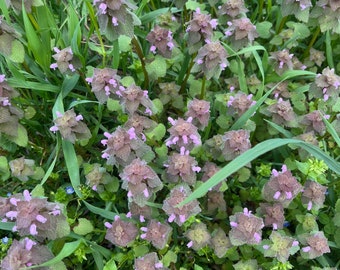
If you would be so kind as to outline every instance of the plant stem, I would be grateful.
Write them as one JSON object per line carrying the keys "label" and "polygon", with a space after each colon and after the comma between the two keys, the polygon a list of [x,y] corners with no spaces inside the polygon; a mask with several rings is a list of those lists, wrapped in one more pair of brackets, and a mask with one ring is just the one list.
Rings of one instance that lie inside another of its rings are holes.
{"label": "plant stem", "polygon": [[202,81],[201,90],[200,98],[202,101],[205,97],[205,87],[206,81],[206,77],[204,74]]}
{"label": "plant stem", "polygon": [[144,55],[142,51],[142,49],[136,37],[133,37],[132,42],[132,43],[139,58],[141,62],[143,72],[144,76],[144,89],[147,89],[149,86],[149,79],[147,71],[145,65],[145,59]]}
{"label": "plant stem", "polygon": [[317,38],[320,33],[321,30],[320,27],[317,27],[316,32],[315,30],[312,38],[309,44],[308,45],[308,46],[304,53],[302,58],[306,58],[308,55],[310,51],[310,50],[315,42]]}
{"label": "plant stem", "polygon": [[193,57],[190,63],[189,67],[186,73],[186,75],[181,85],[181,87],[179,93],[179,94],[183,94],[186,87],[186,84],[188,79],[190,75],[190,72],[194,64],[194,62]]}

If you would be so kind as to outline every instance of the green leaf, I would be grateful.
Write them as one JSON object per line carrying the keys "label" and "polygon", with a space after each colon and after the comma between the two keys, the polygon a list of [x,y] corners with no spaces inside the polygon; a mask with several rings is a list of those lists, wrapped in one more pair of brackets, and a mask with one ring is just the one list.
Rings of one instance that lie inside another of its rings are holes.
{"label": "green leaf", "polygon": [[161,56],[157,55],[154,60],[146,65],[146,69],[148,73],[150,80],[156,80],[160,77],[164,77],[166,75],[166,71],[167,67],[165,58]]}
{"label": "green leaf", "polygon": [[313,145],[307,143],[303,141],[295,139],[281,139],[277,138],[275,139],[270,139],[262,142],[258,144],[233,160],[224,167],[208,180],[201,185],[187,198],[177,206],[181,206],[193,200],[203,196],[211,189],[222,181],[241,168],[245,166],[252,161],[262,155],[272,150],[288,144],[291,144],[302,148],[307,151],[318,159],[324,161],[332,171],[333,170],[335,173],[340,174],[340,164],[319,148]]}
{"label": "green leaf", "polygon": [[44,195],[44,189],[42,185],[41,184],[37,184],[39,185],[36,185],[34,189],[31,191],[31,195],[34,197],[44,197],[45,193]]}
{"label": "green leaf", "polygon": [[120,35],[118,39],[119,45],[119,51],[122,52],[129,52],[131,49],[131,38],[127,36],[123,35],[121,35],[121,37]]}
{"label": "green leaf", "polygon": [[335,232],[334,236],[334,240],[338,248],[340,248],[340,228],[338,228]]}
{"label": "green leaf", "polygon": [[84,218],[79,218],[78,221],[79,222],[78,225],[73,228],[73,231],[78,234],[81,235],[85,235],[93,231],[94,229],[93,225],[92,224],[88,219]]}
{"label": "green leaf", "polygon": [[154,22],[156,18],[163,14],[168,12],[175,13],[182,11],[176,8],[160,8],[162,9],[157,9],[153,11],[149,12],[145,14],[140,18],[143,25],[145,25],[151,22]]}
{"label": "green leaf", "polygon": [[332,136],[335,141],[340,148],[340,139],[338,134],[334,128],[323,115],[322,117],[323,121],[326,126],[327,130]]}
{"label": "green leaf", "polygon": [[198,8],[200,8],[200,9],[202,12],[205,8],[205,4],[201,4],[196,1],[190,0],[188,0],[185,5],[188,10],[190,10],[194,11]]}
{"label": "green leaf", "polygon": [[10,173],[7,159],[5,156],[0,156],[0,178],[2,181],[6,180],[10,177]]}
{"label": "green leaf", "polygon": [[256,30],[261,38],[265,38],[265,39],[270,37],[271,35],[270,31],[272,27],[272,23],[267,21],[265,21],[256,24]]}
{"label": "green leaf", "polygon": [[135,257],[141,257],[145,255],[145,254],[149,252],[149,248],[148,247],[144,245],[139,245],[141,246],[136,246],[133,248]]}
{"label": "green leaf", "polygon": [[26,268],[27,269],[32,269],[40,267],[45,267],[52,266],[55,264],[60,262],[65,258],[69,256],[75,251],[76,251],[80,244],[85,242],[81,239],[79,239],[79,240],[65,244],[59,254],[52,259],[42,264],[33,266]]}
{"label": "green leaf", "polygon": [[1,230],[12,231],[13,228],[15,224],[15,222],[0,222],[0,228]]}
{"label": "green leaf", "polygon": [[165,136],[166,130],[165,126],[163,124],[159,124],[150,132],[144,134],[150,139],[152,139],[156,141],[159,141]]}
{"label": "green leaf", "polygon": [[120,214],[116,213],[100,208],[97,207],[90,204],[85,201],[83,201],[83,202],[90,211],[103,217],[110,220],[114,220],[114,218],[117,214],[118,215]]}
{"label": "green leaf", "polygon": [[113,258],[107,262],[104,267],[103,270],[117,270],[117,268],[114,258]]}
{"label": "green leaf", "polygon": [[163,264],[165,267],[169,267],[171,263],[176,263],[177,261],[177,257],[176,253],[170,250],[164,255],[164,256],[162,260]]}
{"label": "green leaf", "polygon": [[266,119],[264,119],[268,124],[281,133],[287,138],[291,138],[294,136],[289,131],[284,129],[283,127],[276,124]]}
{"label": "green leaf", "polygon": [[120,105],[119,100],[115,100],[110,98],[108,98],[107,103],[107,107],[109,111],[116,111],[114,112],[120,111],[122,110],[122,106]]}
{"label": "green leaf", "polygon": [[23,63],[24,61],[25,52],[24,47],[18,40],[14,40],[11,44],[11,55],[9,56],[10,60],[16,63]]}
{"label": "green leaf", "polygon": [[16,137],[8,136],[8,137],[11,141],[15,143],[19,146],[26,147],[28,143],[28,139],[27,130],[20,124],[18,124],[18,132]]}
{"label": "green leaf", "polygon": [[333,222],[335,226],[340,227],[340,212],[337,212],[333,218]]}

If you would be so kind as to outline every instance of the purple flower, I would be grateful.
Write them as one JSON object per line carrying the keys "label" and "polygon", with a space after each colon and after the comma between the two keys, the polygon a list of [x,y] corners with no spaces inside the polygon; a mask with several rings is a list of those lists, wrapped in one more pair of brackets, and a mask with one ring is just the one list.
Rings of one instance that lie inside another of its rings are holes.
{"label": "purple flower", "polygon": [[114,221],[111,224],[108,222],[105,223],[105,227],[107,228],[107,233],[106,231],[105,239],[106,239],[111,242],[115,245],[121,247],[126,247],[133,242],[136,238],[138,234],[138,230],[135,224],[131,222],[126,221],[122,221],[119,216],[116,216]]}
{"label": "purple flower", "polygon": [[284,223],[285,219],[284,214],[284,209],[281,203],[276,203],[272,205],[267,203],[262,203],[261,205],[260,203],[261,211],[261,212],[264,216],[264,222],[265,226],[272,226],[274,230],[281,229],[283,228]]}
{"label": "purple flower", "polygon": [[149,115],[152,115],[153,106],[152,102],[148,96],[148,91],[144,90],[143,90],[138,86],[137,86],[133,84],[128,87],[125,90],[121,91],[121,103],[125,111],[130,115],[133,115],[139,108],[141,104],[145,107],[144,112],[145,113]]}
{"label": "purple flower", "polygon": [[313,232],[308,235],[302,235],[300,241],[303,246],[304,244],[304,246],[301,250],[301,254],[303,258],[308,259],[313,259],[321,256],[325,253],[329,253],[331,252],[328,244],[328,240],[327,239],[322,231],[317,231],[319,232]]}
{"label": "purple flower", "polygon": [[25,190],[22,197],[14,196],[9,200],[16,208],[6,213],[6,217],[11,220],[15,219],[15,229],[21,236],[30,235],[34,236],[37,240],[49,239],[53,240],[64,236],[68,234],[70,229],[66,217],[62,212],[61,204],[48,202],[46,198],[32,198],[29,192]]}
{"label": "purple flower", "polygon": [[[208,180],[220,170],[220,166],[219,168],[215,163],[211,162],[206,162],[202,169],[203,174],[201,180],[201,181],[205,182]],[[212,190],[217,191],[219,191],[220,187],[221,187],[222,183],[219,183],[219,184],[213,187]]]}
{"label": "purple flower", "polygon": [[154,29],[146,36],[146,40],[150,42],[152,46],[150,50],[154,53],[155,53],[155,49],[158,49],[161,55],[167,58],[171,58],[171,53],[175,45],[174,45],[171,31],[160,27],[157,25],[155,25]]}
{"label": "purple flower", "polygon": [[307,205],[307,209],[310,210],[313,208],[317,210],[322,207],[325,200],[325,196],[327,189],[327,187],[323,186],[320,184],[314,181],[307,180],[304,186],[303,191],[301,198],[302,203],[306,205]]}
{"label": "purple flower", "polygon": [[[323,121],[323,114],[321,111],[317,110],[316,110],[309,113],[304,116],[300,123],[306,126],[306,132],[312,131],[316,131],[319,135],[323,135],[325,133],[326,129],[326,127]],[[329,115],[324,115],[324,116],[327,120],[329,117]]]}
{"label": "purple flower", "polygon": [[130,164],[126,166],[120,176],[123,181],[122,188],[128,191],[128,197],[140,206],[144,206],[149,198],[158,191],[162,189],[163,185],[161,181],[158,176],[151,167],[149,167],[145,161],[138,158],[133,160]]}
{"label": "purple flower", "polygon": [[338,96],[338,89],[340,85],[340,76],[336,75],[334,69],[329,69],[331,68],[327,67],[323,69],[322,74],[317,74],[316,79],[315,77],[315,82],[311,84],[309,94],[310,97],[321,98],[325,101],[331,100],[329,101],[334,102],[337,100]]}
{"label": "purple flower", "polygon": [[251,148],[250,139],[250,134],[248,130],[232,130],[234,131],[229,131],[224,134],[223,136],[224,146],[222,152],[225,159],[226,160],[231,160],[238,156],[246,151]]}
{"label": "purple flower", "polygon": [[151,207],[146,205],[142,207],[135,203],[135,202],[132,201],[128,203],[129,211],[127,214],[127,217],[132,218],[130,217],[137,218],[138,218],[140,222],[145,222],[145,219],[150,219],[152,215],[152,211]]}
{"label": "purple flower", "polygon": [[292,60],[294,55],[289,53],[289,50],[285,49],[284,50],[275,52],[271,52],[271,57],[270,57],[274,62],[274,64],[275,70],[278,75],[282,75],[286,70],[292,70],[294,67]]}
{"label": "purple flower", "polygon": [[115,132],[111,133],[105,132],[104,135],[107,139],[104,139],[100,142],[107,147],[103,152],[102,157],[103,158],[107,159],[107,164],[112,164],[119,165],[117,164],[125,165],[129,164],[131,161],[137,157],[141,157],[147,152],[152,150],[146,145],[136,135],[133,127],[127,130],[119,126]]}
{"label": "purple flower", "polygon": [[198,71],[202,71],[208,80],[214,77],[218,78],[222,70],[223,70],[230,64],[227,60],[228,55],[226,51],[219,41],[214,42],[209,42],[199,49],[198,53],[195,59],[195,67]]}
{"label": "purple flower", "polygon": [[154,247],[161,250],[165,247],[170,237],[172,231],[172,227],[165,223],[162,223],[156,220],[152,219],[153,220],[150,220],[147,226],[148,227],[142,227],[141,229],[143,233],[142,235],[141,233],[141,238],[151,242]]}
{"label": "purple flower", "polygon": [[192,118],[190,117],[185,121],[184,119],[180,118],[176,120],[175,120],[170,117],[168,119],[172,126],[168,130],[169,134],[170,132],[170,136],[166,141],[166,145],[169,147],[174,146],[174,148],[178,150],[182,147],[185,147],[185,149],[190,150],[196,146],[202,145],[201,144],[201,139],[199,134],[197,130],[197,127],[192,124]]}
{"label": "purple flower", "polygon": [[310,54],[309,59],[313,64],[314,62],[317,66],[321,67],[323,62],[324,62],[326,58],[325,59],[324,53],[323,51],[319,51],[313,48],[310,49]]}
{"label": "purple flower", "polygon": [[262,218],[256,217],[246,208],[245,207],[243,213],[237,213],[229,217],[230,221],[231,231],[229,232],[229,236],[230,240],[233,245],[238,246],[245,244],[260,244],[262,237],[262,229],[264,225]]}
{"label": "purple flower", "polygon": [[73,59],[73,53],[70,46],[61,50],[55,47],[54,49],[55,53],[53,56],[52,54],[52,56],[56,62],[57,63],[52,63],[50,66],[50,68],[55,70],[57,67],[61,73],[66,73],[69,69],[69,71],[74,72],[75,70],[75,62]]}
{"label": "purple flower", "polygon": [[211,236],[207,228],[206,224],[202,223],[197,223],[191,226],[191,227],[185,234],[186,237],[190,240],[188,244],[187,245],[188,248],[191,248],[197,251],[206,246],[210,244]]}
{"label": "purple flower", "polygon": [[210,191],[208,191],[207,196],[207,209],[209,214],[213,214],[216,209],[221,212],[225,212],[227,208],[226,206],[226,202],[224,198],[224,194],[225,193],[214,190]]}
{"label": "purple flower", "polygon": [[82,122],[83,118],[82,115],[76,115],[73,109],[67,111],[63,114],[57,112],[57,117],[54,121],[55,125],[49,129],[53,132],[60,131],[62,137],[66,140],[72,142],[70,143],[75,143],[76,140],[83,140],[90,139],[91,137],[91,133],[87,126]]}
{"label": "purple flower", "polygon": [[193,122],[191,122],[201,130],[203,130],[208,124],[210,116],[210,102],[203,100],[199,100],[195,98],[193,100],[189,101],[188,106],[188,110],[185,115],[188,119],[188,117],[192,117],[193,118]]}
{"label": "purple flower", "polygon": [[168,181],[177,183],[179,181],[183,181],[190,185],[194,185],[196,182],[196,174],[202,169],[197,166],[197,162],[194,157],[189,156],[189,151],[182,146],[180,152],[181,153],[174,153],[170,156],[166,165],[167,168],[165,176]]}
{"label": "purple flower", "polygon": [[233,18],[234,18],[242,13],[246,13],[248,10],[245,6],[244,0],[230,0],[226,2],[221,6],[219,8],[219,13],[223,15],[225,15],[225,14]]}
{"label": "purple flower", "polygon": [[113,69],[107,68],[102,69],[94,68],[92,77],[86,78],[86,81],[92,85],[92,91],[95,95],[97,99],[101,103],[105,103],[109,97],[116,97],[121,95],[121,91],[125,89],[120,83],[121,77],[117,75],[117,70]]}
{"label": "purple flower", "polygon": [[104,191],[104,189],[103,185],[107,184],[111,181],[111,177],[106,171],[106,169],[96,162],[95,164],[91,164],[88,168],[85,168],[85,172],[86,184],[90,186],[93,190],[100,192]]}
{"label": "purple flower", "polygon": [[287,166],[283,164],[281,173],[274,169],[272,171],[272,175],[270,179],[264,186],[262,192],[264,199],[271,202],[278,202],[282,203],[284,207],[287,207],[292,200],[296,197],[298,193],[300,193],[302,189],[301,185],[287,168]]}
{"label": "purple flower", "polygon": [[295,113],[289,101],[290,100],[285,101],[280,98],[279,98],[277,102],[277,103],[271,105],[267,108],[267,112],[272,116],[273,123],[274,122],[279,125],[288,126],[290,127],[295,125],[296,117]]}
{"label": "purple flower", "polygon": [[129,117],[126,123],[125,121],[124,128],[128,129],[133,128],[134,128],[136,135],[140,137],[142,140],[145,139],[145,135],[142,133],[145,131],[147,131],[156,126],[156,124],[154,121],[147,117],[135,113]]}
{"label": "purple flower", "polygon": [[168,268],[164,268],[162,263],[159,260],[157,256],[157,254],[158,253],[152,252],[150,253],[149,253],[140,258],[136,258],[135,261],[134,266],[134,270],[165,270]]}
{"label": "purple flower", "polygon": [[226,30],[225,35],[229,38],[227,39],[231,39],[231,42],[235,48],[240,48],[246,46],[250,43],[252,43],[258,36],[258,32],[257,34],[256,28],[248,18],[240,18],[238,19],[234,19],[230,22],[228,22],[229,27]]}
{"label": "purple flower", "polygon": [[238,118],[252,106],[255,105],[256,101],[252,100],[253,96],[252,94],[246,95],[246,94],[242,92],[238,92],[235,96],[230,96],[227,106],[229,107],[231,114],[237,114]]}
{"label": "purple flower", "polygon": [[176,206],[180,203],[185,199],[191,194],[191,190],[187,184],[180,184],[172,189],[169,196],[165,199],[162,208],[169,217],[167,222],[175,222],[179,225],[181,225],[190,217],[197,214],[201,211],[198,201],[194,200],[182,206],[178,207]]}
{"label": "purple flower", "polygon": [[[6,257],[2,261],[0,267],[1,269],[12,270],[16,270],[21,269],[32,266],[38,265],[51,259],[54,257],[50,250],[45,246],[39,244],[35,242],[28,238],[25,238],[19,241],[13,240],[12,244],[8,251]],[[59,265],[60,267],[63,265]]]}

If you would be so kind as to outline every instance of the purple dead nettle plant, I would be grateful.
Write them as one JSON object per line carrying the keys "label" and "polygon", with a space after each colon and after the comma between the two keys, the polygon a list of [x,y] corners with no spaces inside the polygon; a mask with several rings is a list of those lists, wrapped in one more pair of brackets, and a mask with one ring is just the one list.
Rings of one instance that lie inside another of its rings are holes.
{"label": "purple dead nettle plant", "polygon": [[286,100],[286,101],[281,98],[279,98],[276,103],[273,104],[267,107],[266,111],[263,111],[263,113],[268,115],[272,117],[272,121],[277,124],[280,125],[284,126],[293,127],[297,125],[297,120],[296,122],[297,117],[289,100]]}
{"label": "purple dead nettle plant", "polygon": [[202,71],[204,74],[207,80],[211,79],[212,77],[219,78],[221,71],[225,69],[229,64],[227,60],[228,55],[226,51],[219,41],[212,42],[207,40],[205,45],[199,49],[197,56],[194,60],[195,64],[192,70],[193,72]]}
{"label": "purple dead nettle plant", "polygon": [[284,208],[282,204],[278,203],[271,204],[267,203],[261,203],[260,206],[260,211],[261,213],[264,217],[264,225],[267,226],[272,226],[273,230],[282,229],[284,226],[285,217],[284,214]]}
{"label": "purple dead nettle plant", "polygon": [[253,95],[251,94],[248,95],[242,92],[237,92],[233,97],[233,95],[229,97],[229,101],[227,102],[227,106],[229,109],[231,114],[235,115],[235,114],[239,117],[245,112],[252,106],[256,104],[256,101],[253,100]]}
{"label": "purple dead nettle plant", "polygon": [[303,125],[307,127],[306,128],[305,132],[315,131],[316,132],[320,135],[324,135],[325,131],[326,131],[326,127],[323,121],[323,116],[325,119],[329,119],[330,117],[330,115],[326,115],[321,112],[322,111],[316,110],[315,110],[303,116],[302,120],[299,122]]}
{"label": "purple dead nettle plant", "polygon": [[113,133],[104,132],[105,139],[101,140],[102,145],[106,146],[106,149],[103,151],[102,158],[106,159],[108,165],[122,165],[124,166],[130,164],[132,160],[137,157],[141,157],[149,151],[152,151],[150,147],[145,144],[141,139],[137,137],[134,128],[126,129],[119,126]]}
{"label": "purple dead nettle plant", "polygon": [[10,105],[10,99],[17,97],[19,95],[18,91],[17,91],[9,85],[8,84],[6,80],[6,76],[4,74],[0,74],[0,102],[4,103],[3,104],[3,106]]}
{"label": "purple dead nettle plant", "polygon": [[227,22],[228,27],[225,32],[226,38],[227,36],[228,41],[230,41],[234,48],[238,49],[253,43],[253,42],[258,36],[258,34],[256,30],[256,26],[252,24],[252,22],[247,18],[241,18],[239,19],[235,19],[231,21]]}
{"label": "purple dead nettle plant", "polygon": [[87,126],[82,122],[83,118],[83,116],[79,114],[80,115],[76,115],[73,108],[72,109],[67,111],[63,114],[59,112],[55,112],[57,117],[54,121],[55,125],[49,129],[53,132],[59,131],[63,139],[64,139],[71,142],[71,143],[75,143],[76,140],[83,140],[90,139],[91,137],[91,133]]}
{"label": "purple dead nettle plant", "polygon": [[128,87],[120,92],[120,98],[121,104],[124,110],[130,115],[132,115],[139,109],[140,105],[144,105],[144,109],[143,113],[144,113],[150,116],[153,114],[154,107],[153,104],[148,95],[148,91],[147,90],[143,90],[138,86],[134,84],[133,84]]}
{"label": "purple dead nettle plant", "polygon": [[96,163],[91,165],[92,168],[89,171],[85,170],[85,172],[86,184],[90,186],[94,191],[103,192],[104,190],[104,185],[108,184],[112,178],[108,172],[107,174],[106,168],[102,167],[100,164]]}
{"label": "purple dead nettle plant", "polygon": [[219,258],[225,257],[224,256],[228,250],[228,249],[232,247],[232,245],[229,239],[223,229],[219,227],[212,233],[212,235],[210,243],[211,248],[214,250],[215,255]]}
{"label": "purple dead nettle plant", "polygon": [[22,181],[28,181],[30,177],[34,175],[35,165],[35,164],[34,160],[28,159],[26,159],[23,157],[12,160],[12,161],[9,162],[11,173],[12,176],[17,178]]}
{"label": "purple dead nettle plant", "polygon": [[156,252],[152,252],[147,254],[142,257],[138,258],[135,259],[134,266],[134,270],[168,270],[168,268],[165,268],[160,260],[159,260]]}
{"label": "purple dead nettle plant", "polygon": [[286,81],[279,83],[278,85],[274,83],[270,83],[265,86],[271,89],[274,87],[276,87],[275,88],[272,93],[275,99],[283,98],[287,99],[291,97],[288,86],[288,82]]}
{"label": "purple dead nettle plant", "polygon": [[180,88],[175,82],[165,82],[163,83],[159,83],[159,85],[158,85],[160,89],[159,98],[163,104],[164,105],[171,103],[172,106],[176,108],[183,108],[184,104],[182,95],[179,94]]}
{"label": "purple dead nettle plant", "polygon": [[107,222],[104,224],[107,229],[106,233],[105,238],[106,239],[115,245],[119,247],[126,247],[133,242],[136,238],[138,234],[138,229],[134,223],[127,221],[123,221],[119,216],[115,216],[115,220],[111,223]]}
{"label": "purple dead nettle plant", "polygon": [[229,233],[229,237],[231,242],[234,246],[238,246],[246,244],[253,245],[260,244],[262,237],[262,229],[264,225],[262,218],[257,217],[252,214],[247,208],[244,208],[243,213],[237,213],[229,217],[231,229]]}
{"label": "purple dead nettle plant", "polygon": [[236,17],[242,13],[246,13],[248,10],[245,6],[245,4],[243,0],[231,0],[227,1],[222,5],[218,7],[219,11],[219,14],[223,15],[227,15],[231,17],[231,18],[235,18]]}
{"label": "purple dead nettle plant", "polygon": [[211,40],[213,36],[213,31],[217,26],[217,19],[211,19],[211,16],[206,14],[201,13],[201,11],[198,7],[195,12],[193,14],[193,18],[189,22],[186,31],[188,34],[188,40],[189,52],[192,54],[198,51],[198,50],[201,46],[203,41],[206,42],[207,40]]}
{"label": "purple dead nettle plant", "polygon": [[299,235],[299,240],[303,247],[302,247],[300,251],[303,258],[306,259],[313,259],[321,256],[325,253],[329,253],[331,252],[328,244],[328,240],[327,239],[322,231],[318,231],[316,232],[312,232],[309,234]]}
{"label": "purple dead nettle plant", "polygon": [[[205,163],[202,169],[203,175],[202,173],[201,181],[204,182],[208,181],[208,180],[220,170],[220,166],[219,168],[215,163],[209,161]],[[215,191],[219,191],[222,184],[223,183],[220,183],[211,188],[211,190]]]}
{"label": "purple dead nettle plant", "polygon": [[121,91],[125,89],[120,83],[121,77],[117,74],[117,70],[109,68],[100,69],[95,67],[93,70],[93,76],[86,78],[86,81],[91,84],[91,89],[100,103],[105,103],[109,98],[116,98],[121,95]]}
{"label": "purple dead nettle plant", "polygon": [[317,5],[318,5],[324,8],[328,7],[333,11],[335,12],[336,11],[340,8],[340,4],[338,0],[319,0],[318,2],[317,0]]}
{"label": "purple dead nettle plant", "polygon": [[195,98],[194,99],[189,101],[187,106],[188,110],[185,114],[186,118],[192,117],[193,119],[192,123],[196,126],[201,130],[203,130],[208,124],[210,117],[210,102],[204,100],[200,100]]}
{"label": "purple dead nettle plant", "polygon": [[185,234],[185,235],[189,240],[188,244],[187,245],[188,248],[191,248],[197,251],[206,246],[210,244],[211,237],[210,233],[207,228],[206,224],[201,222],[202,223],[196,223],[190,227],[190,228]]}
{"label": "purple dead nettle plant", "polygon": [[289,70],[293,70],[294,66],[293,62],[292,61],[294,54],[290,54],[288,49],[283,49],[282,51],[272,52],[270,53],[271,57],[270,58],[271,60],[272,58],[275,71],[278,75],[282,75],[285,71]]}
{"label": "purple dead nettle plant", "polygon": [[308,180],[305,184],[304,187],[301,198],[302,203],[306,205],[307,205],[307,210],[309,210],[313,209],[318,210],[323,207],[323,204],[325,200],[325,195],[327,191],[327,187],[323,186],[317,182]]}
{"label": "purple dead nettle plant", "polygon": [[123,181],[122,188],[128,191],[127,197],[136,203],[140,206],[144,206],[148,200],[150,198],[158,191],[162,189],[163,185],[161,181],[158,176],[151,167],[149,167],[145,161],[138,158],[132,161],[129,165],[125,166],[120,176]]}
{"label": "purple dead nettle plant", "polygon": [[186,120],[179,118],[176,120],[168,116],[168,120],[172,126],[167,130],[170,134],[169,138],[166,141],[166,146],[179,150],[180,150],[181,146],[190,151],[196,146],[201,146],[201,139],[200,135],[197,130],[198,128],[192,124],[193,117],[190,117]]}
{"label": "purple dead nettle plant", "polygon": [[150,242],[156,248],[160,250],[164,248],[166,245],[171,235],[172,231],[172,227],[170,226],[166,223],[162,223],[156,220],[152,219],[153,220],[150,220],[147,226],[148,227],[141,227],[141,231],[143,232],[140,237]]}
{"label": "purple dead nettle plant", "polygon": [[309,10],[312,6],[312,4],[310,0],[284,0],[281,7],[282,13],[283,16],[287,16],[293,14],[301,21],[306,22],[308,21],[308,15],[307,17],[307,21],[302,14],[305,14],[307,11],[307,16],[309,12]]}
{"label": "purple dead nettle plant", "polygon": [[131,200],[128,204],[129,211],[126,215],[127,218],[135,218],[139,220],[141,222],[145,222],[146,219],[151,219],[152,213],[152,209],[151,207],[146,205],[141,207],[136,203],[132,201]]}
{"label": "purple dead nettle plant", "polygon": [[54,47],[53,51],[54,49],[55,54],[53,55],[52,56],[56,62],[51,64],[50,68],[54,70],[55,70],[57,67],[62,74],[67,72],[68,71],[74,72],[76,71],[75,66],[76,66],[73,54],[71,47],[68,47],[61,50],[56,47]]}
{"label": "purple dead nettle plant", "polygon": [[173,40],[172,33],[170,30],[162,28],[157,25],[155,25],[154,29],[146,36],[146,40],[150,42],[151,44],[150,51],[155,54],[157,49],[161,55],[167,58],[170,58],[171,56],[172,51],[175,45],[174,46]]}
{"label": "purple dead nettle plant", "polygon": [[265,240],[263,244],[264,254],[265,257],[270,257],[277,258],[277,260],[283,263],[284,263],[288,260],[289,256],[295,254],[299,249],[299,242],[293,238],[289,236],[287,236],[282,233],[273,230],[270,236],[270,240]]}
{"label": "purple dead nettle plant", "polygon": [[18,232],[22,236],[31,235],[40,241],[46,238],[52,240],[63,237],[69,233],[70,229],[66,217],[62,211],[62,207],[60,204],[48,202],[46,198],[32,198],[28,190],[25,190],[21,198],[14,196],[10,198],[10,203],[16,208],[6,213],[6,217],[11,220],[15,220],[15,225],[13,230]]}
{"label": "purple dead nettle plant", "polygon": [[225,212],[227,210],[225,198],[224,200],[224,193],[219,191],[211,190],[213,191],[208,191],[207,196],[207,210],[209,215],[213,214],[215,210],[217,210],[221,212]]}
{"label": "purple dead nettle plant", "polygon": [[189,156],[189,150],[186,150],[184,146],[182,146],[179,153],[174,153],[170,156],[169,156],[167,164],[163,164],[166,168],[165,177],[167,181],[177,183],[183,181],[192,186],[195,185],[197,176],[196,175],[201,169],[198,164],[194,157]]}
{"label": "purple dead nettle plant", "polygon": [[144,141],[146,140],[146,138],[144,134],[145,130],[147,132],[149,131],[157,125],[157,123],[146,116],[140,115],[137,113],[135,113],[129,117],[126,123],[125,121],[124,128],[125,128],[129,130],[130,128],[134,128],[136,135]]}
{"label": "purple dead nettle plant", "polygon": [[286,165],[283,165],[280,173],[275,169],[272,170],[272,174],[270,179],[264,186],[262,192],[264,199],[270,202],[280,202],[286,208],[294,198],[303,190],[301,185],[292,174],[290,170],[288,170]]}
{"label": "purple dead nettle plant", "polygon": [[170,192],[168,196],[164,201],[162,209],[163,209],[165,213],[169,216],[168,221],[169,223],[176,222],[179,226],[183,224],[188,218],[197,214],[201,212],[201,209],[197,200],[194,200],[182,206],[176,206],[180,203],[190,195],[191,193],[190,187],[184,183],[174,187]]}
{"label": "purple dead nettle plant", "polygon": [[[54,257],[50,250],[45,246],[38,243],[26,237],[19,241],[14,239],[11,246],[7,252],[6,256],[3,259],[0,265],[1,269],[11,270],[26,269],[26,267],[35,266],[43,263],[53,258]],[[60,269],[66,269],[63,263],[59,263]],[[53,268],[47,267],[40,267],[36,269],[42,269],[47,270]]]}
{"label": "purple dead nettle plant", "polygon": [[244,130],[240,129],[242,130],[235,130],[226,132],[223,136],[224,145],[222,150],[223,156],[227,161],[233,159],[246,151],[251,148],[250,138],[250,134],[248,130]]}
{"label": "purple dead nettle plant", "polygon": [[203,148],[204,148],[206,152],[210,154],[212,159],[216,160],[220,160],[222,156],[222,150],[224,147],[225,142],[224,137],[223,135],[219,134],[215,135],[211,138],[204,141]]}
{"label": "purple dead nettle plant", "polygon": [[316,75],[315,82],[310,85],[309,93],[309,97],[311,98],[315,97],[316,98],[323,98],[324,102],[329,100],[332,102],[331,103],[336,101],[339,95],[339,93],[338,89],[340,85],[340,76],[336,75],[334,69],[329,69],[331,68],[327,67],[326,68],[325,67],[320,75],[320,73]]}
{"label": "purple dead nettle plant", "polygon": [[320,51],[313,48],[311,48],[310,51],[309,61],[313,64],[315,64],[319,67],[321,67],[323,63],[326,59],[323,51]]}

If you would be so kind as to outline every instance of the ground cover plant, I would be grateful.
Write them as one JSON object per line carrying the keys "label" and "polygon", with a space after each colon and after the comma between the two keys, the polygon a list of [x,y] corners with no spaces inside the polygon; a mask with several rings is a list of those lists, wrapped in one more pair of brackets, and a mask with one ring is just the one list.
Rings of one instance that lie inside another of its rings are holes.
{"label": "ground cover plant", "polygon": [[340,2],[335,0],[236,1],[232,0],[183,1],[75,0],[0,0],[0,238],[0,269],[196,269],[338,269],[340,265],[340,166],[339,162],[340,148],[340,46]]}

